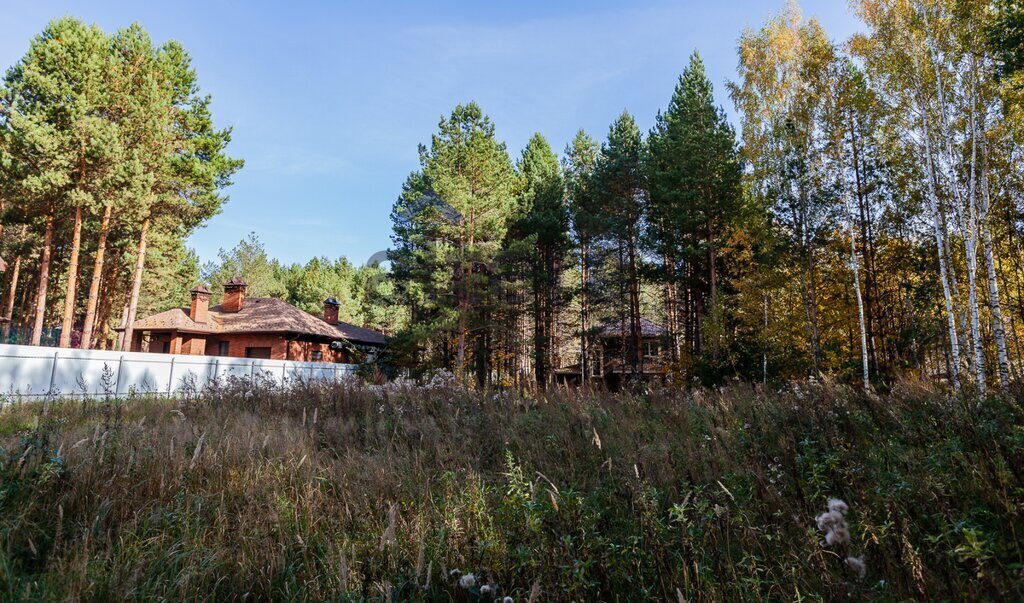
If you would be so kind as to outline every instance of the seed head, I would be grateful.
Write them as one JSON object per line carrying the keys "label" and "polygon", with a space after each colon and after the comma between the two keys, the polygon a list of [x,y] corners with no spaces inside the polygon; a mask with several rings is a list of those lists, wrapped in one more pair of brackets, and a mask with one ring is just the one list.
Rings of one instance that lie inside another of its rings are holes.
{"label": "seed head", "polygon": [[866,575],[866,564],[862,556],[860,557],[847,557],[844,562],[857,574],[859,578],[864,578]]}
{"label": "seed head", "polygon": [[834,498],[830,498],[828,501],[828,508],[830,512],[834,512],[840,515],[844,516],[849,511],[849,507],[845,502],[840,499]]}
{"label": "seed head", "polygon": [[464,589],[468,589],[473,588],[476,584],[476,577],[471,573],[467,573],[460,578],[459,582],[459,586]]}
{"label": "seed head", "polygon": [[837,526],[844,525],[846,523],[843,515],[835,511],[829,511],[818,516],[816,519],[817,526],[820,531],[825,532],[829,531]]}
{"label": "seed head", "polygon": [[847,544],[851,540],[848,529],[845,523],[842,525],[837,525],[827,532],[825,539],[828,546]]}

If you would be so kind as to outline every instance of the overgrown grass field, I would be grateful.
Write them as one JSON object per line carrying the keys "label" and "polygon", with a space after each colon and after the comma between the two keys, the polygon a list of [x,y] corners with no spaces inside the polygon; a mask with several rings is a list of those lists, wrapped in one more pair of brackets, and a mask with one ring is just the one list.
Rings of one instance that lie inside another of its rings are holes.
{"label": "overgrown grass field", "polygon": [[176,400],[145,399],[10,404],[0,412],[0,600],[236,600],[619,601],[1024,599],[1024,413],[1021,396],[983,401],[955,397],[920,383],[904,383],[882,397],[829,384],[802,384],[772,389],[741,385],[710,391],[657,390],[624,394],[557,392],[533,395],[463,391],[451,385],[298,385],[286,390],[259,383],[235,382]]}

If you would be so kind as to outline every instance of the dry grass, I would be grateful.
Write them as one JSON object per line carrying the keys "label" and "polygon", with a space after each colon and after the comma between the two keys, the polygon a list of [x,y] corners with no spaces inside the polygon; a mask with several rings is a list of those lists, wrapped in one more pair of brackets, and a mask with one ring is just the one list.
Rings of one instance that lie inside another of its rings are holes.
{"label": "dry grass", "polygon": [[[396,384],[386,387],[301,385],[282,391],[261,383],[236,382],[175,401],[144,399],[81,403],[15,404],[0,412],[0,599],[7,600],[457,600],[715,600],[968,598],[1023,599],[1022,504],[1024,500],[1024,418],[1019,397],[974,405],[918,383],[905,383],[883,399],[828,385],[802,384],[776,392],[740,384],[723,390],[686,393],[664,390],[628,395],[553,393],[535,398]],[[834,495],[848,502],[849,543],[826,547],[814,521]],[[460,588],[458,577],[474,573],[473,588]],[[864,559],[864,578],[848,558]]]}

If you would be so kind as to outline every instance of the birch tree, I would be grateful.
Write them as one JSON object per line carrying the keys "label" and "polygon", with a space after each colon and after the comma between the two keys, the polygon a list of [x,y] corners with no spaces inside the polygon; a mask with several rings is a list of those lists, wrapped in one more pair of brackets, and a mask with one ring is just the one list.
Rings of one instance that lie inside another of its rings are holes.
{"label": "birch tree", "polygon": [[830,81],[828,76],[836,51],[817,20],[804,21],[796,5],[791,3],[780,15],[772,19],[759,31],[746,31],[740,39],[738,81],[729,85],[731,95],[741,113],[744,152],[752,168],[748,176],[758,194],[767,199],[776,223],[788,237],[801,268],[799,272],[813,371],[818,374],[823,368],[822,339],[818,303],[818,253],[835,212],[835,195],[825,183],[829,179],[824,166],[823,111]]}
{"label": "birch tree", "polygon": [[903,133],[904,143],[919,150],[918,154],[922,159],[928,208],[936,250],[947,325],[947,337],[950,353],[950,380],[957,390],[960,386],[961,359],[954,286],[949,260],[946,228],[938,186],[935,122],[932,89],[928,88],[935,74],[925,67],[930,61],[917,16],[909,2],[898,0],[863,0],[854,6],[870,28],[867,36],[854,38],[854,52],[864,59],[869,75],[882,92],[891,114],[905,116],[899,131]]}
{"label": "birch tree", "polygon": [[853,65],[845,62],[838,62],[834,64],[832,94],[828,100],[828,118],[826,126],[830,134],[834,171],[838,180],[836,185],[842,198],[849,239],[849,264],[857,307],[862,379],[864,390],[871,390],[867,329],[863,297],[861,287],[861,272],[857,249],[857,222],[853,201],[859,181],[858,177],[850,178],[849,173],[856,175],[858,168],[852,164],[856,155],[853,150],[855,142],[853,129],[850,125],[857,121],[851,114],[857,111],[858,105],[855,96],[859,93],[857,73]]}

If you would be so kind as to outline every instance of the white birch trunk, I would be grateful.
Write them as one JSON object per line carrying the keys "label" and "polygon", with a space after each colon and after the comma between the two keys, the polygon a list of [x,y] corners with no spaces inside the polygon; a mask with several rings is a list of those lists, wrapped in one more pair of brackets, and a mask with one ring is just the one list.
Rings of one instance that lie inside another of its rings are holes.
{"label": "white birch trunk", "polygon": [[925,149],[925,161],[927,169],[929,210],[932,216],[933,233],[936,241],[940,272],[940,279],[942,287],[947,318],[948,334],[950,343],[951,363],[951,371],[950,378],[956,391],[960,391],[960,355],[956,324],[956,319],[946,266],[944,231],[939,211],[939,202],[935,188],[935,180],[933,156],[930,139],[931,135],[927,113],[927,108],[921,100],[919,91],[918,105],[922,114],[923,126],[923,138]]}
{"label": "white birch trunk", "polygon": [[979,214],[979,226],[981,233],[987,274],[989,301],[993,331],[993,336],[996,345],[999,385],[1001,391],[1005,392],[1009,390],[1010,374],[1010,367],[1003,316],[1001,305],[994,250],[991,232],[988,221],[990,206],[990,192],[988,179],[987,144],[985,136],[985,128],[982,128],[982,158],[980,184],[981,190]]}
{"label": "white birch trunk", "polygon": [[849,222],[850,240],[850,267],[852,272],[854,289],[857,301],[861,351],[863,386],[867,392],[871,389],[869,369],[869,364],[864,307],[859,278],[859,262],[856,251],[855,220],[848,192],[844,197]]}
{"label": "white birch trunk", "polygon": [[[951,289],[947,264],[948,249],[945,237],[945,229],[940,210],[940,202],[936,188],[937,184],[936,173],[936,155],[932,149],[932,129],[929,117],[928,106],[925,100],[922,68],[916,53],[910,52],[914,63],[916,102],[922,125],[922,139],[924,147],[927,184],[927,195],[939,262],[940,282],[942,287],[947,321],[948,336],[950,344],[950,378],[956,391],[960,391],[960,374],[961,364],[957,328],[957,318]],[[931,55],[930,33],[927,52]],[[927,28],[927,17],[925,18]]]}
{"label": "white birch trunk", "polygon": [[948,108],[940,65],[940,55],[932,37],[926,9],[923,13],[928,49],[933,64],[939,120],[939,133],[945,152],[945,164],[952,177],[950,188],[955,201],[952,205],[955,218],[959,226],[964,243],[968,277],[968,310],[970,317],[974,373],[979,392],[983,397],[987,391],[983,344],[980,329],[980,322],[977,295],[977,237],[976,169],[977,149],[976,94],[975,62],[972,56],[969,72],[971,77],[969,119],[971,152],[966,196],[962,193],[956,181],[955,156],[951,130],[948,119]]}
{"label": "white birch trunk", "polygon": [[962,226],[968,270],[969,292],[969,306],[971,317],[971,329],[974,352],[975,376],[979,392],[983,396],[987,393],[986,372],[984,358],[984,351],[980,328],[980,321],[977,291],[977,262],[978,240],[977,197],[976,177],[977,155],[976,94],[976,79],[972,74],[971,83],[970,129],[971,143],[970,177],[968,188],[966,215],[967,223]]}
{"label": "white birch trunk", "polygon": [[768,296],[766,293],[763,297],[764,321],[764,333],[763,356],[762,362],[763,378],[763,384],[766,385],[767,381],[768,359],[767,353],[768,349],[769,326],[768,305]]}

